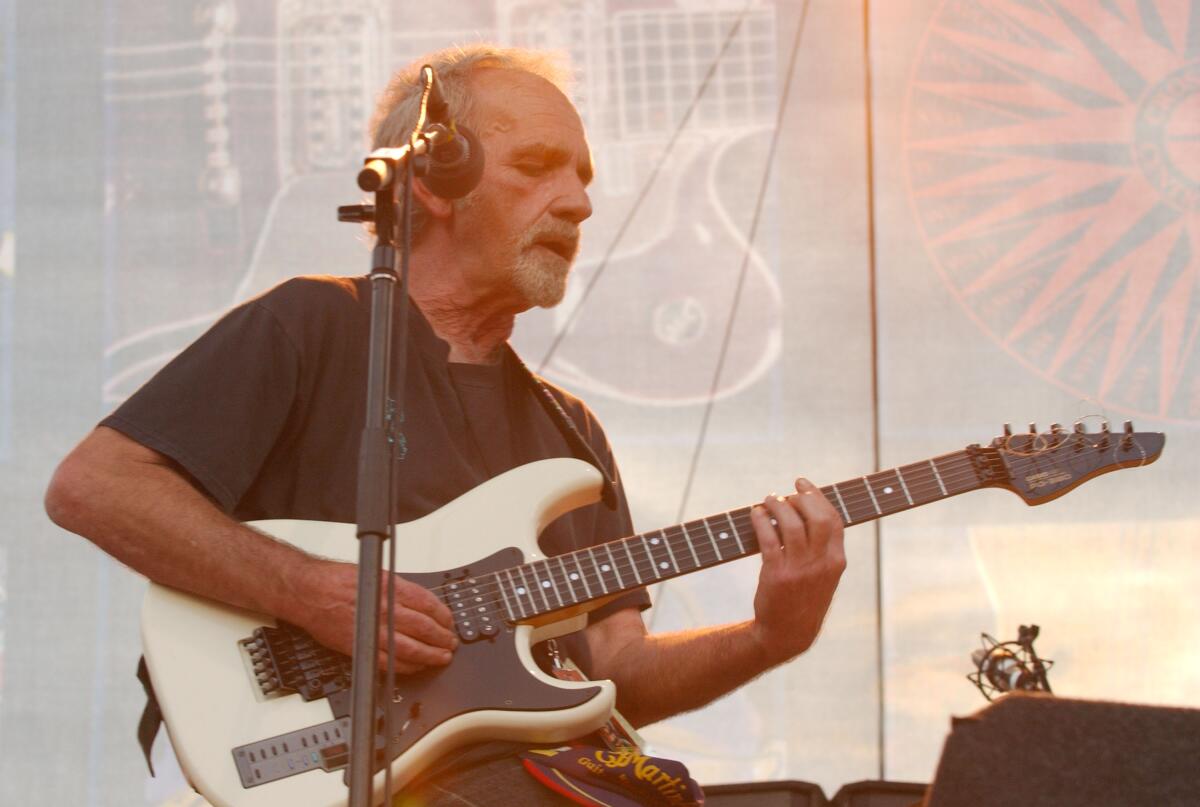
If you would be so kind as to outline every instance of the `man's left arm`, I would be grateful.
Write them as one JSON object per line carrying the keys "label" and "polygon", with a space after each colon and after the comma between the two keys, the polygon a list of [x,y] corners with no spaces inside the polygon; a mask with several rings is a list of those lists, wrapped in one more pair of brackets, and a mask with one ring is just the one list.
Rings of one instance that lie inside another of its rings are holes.
{"label": "man's left arm", "polygon": [[752,510],[751,516],[762,559],[752,621],[662,634],[648,634],[637,610],[624,609],[588,627],[583,634],[586,658],[580,659],[592,678],[609,678],[617,684],[618,708],[634,725],[642,726],[703,706],[808,649],[816,639],[845,566],[842,519],[816,486],[804,479],[796,481],[796,493],[787,497],[770,497]]}

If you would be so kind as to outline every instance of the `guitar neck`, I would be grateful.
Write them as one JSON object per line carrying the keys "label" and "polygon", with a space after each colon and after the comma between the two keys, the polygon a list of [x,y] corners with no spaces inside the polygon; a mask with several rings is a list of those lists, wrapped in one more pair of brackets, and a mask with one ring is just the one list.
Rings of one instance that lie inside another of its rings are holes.
{"label": "guitar neck", "polygon": [[[752,506],[748,506],[514,567],[494,574],[505,608],[513,621],[526,620],[745,557],[759,551],[750,516]],[[823,487],[821,491],[848,527],[987,486],[993,471],[978,446]]]}

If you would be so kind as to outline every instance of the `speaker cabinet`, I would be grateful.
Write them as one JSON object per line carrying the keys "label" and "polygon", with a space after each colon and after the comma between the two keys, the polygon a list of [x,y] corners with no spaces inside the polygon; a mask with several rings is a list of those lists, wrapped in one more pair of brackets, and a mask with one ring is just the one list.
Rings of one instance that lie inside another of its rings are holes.
{"label": "speaker cabinet", "polygon": [[954,719],[929,793],[928,807],[1013,807],[1193,807],[1200,804],[1200,710],[1066,699],[1038,693],[1011,693],[970,717]]}

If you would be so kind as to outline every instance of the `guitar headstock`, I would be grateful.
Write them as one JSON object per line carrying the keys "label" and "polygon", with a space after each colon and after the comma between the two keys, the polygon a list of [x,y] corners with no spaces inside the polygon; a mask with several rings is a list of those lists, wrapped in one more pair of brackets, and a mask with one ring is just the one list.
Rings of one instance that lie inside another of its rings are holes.
{"label": "guitar headstock", "polygon": [[1135,432],[1131,421],[1125,421],[1122,432],[1112,432],[1105,420],[1096,432],[1088,432],[1082,422],[1076,422],[1070,431],[1055,423],[1047,432],[1038,433],[1035,425],[1031,423],[1029,433],[1014,434],[1006,423],[1003,433],[986,448],[978,449],[978,465],[984,484],[1010,489],[1031,505],[1040,504],[1061,496],[1086,481],[1102,474],[1123,468],[1146,465],[1158,459],[1165,443],[1165,435],[1157,432]]}

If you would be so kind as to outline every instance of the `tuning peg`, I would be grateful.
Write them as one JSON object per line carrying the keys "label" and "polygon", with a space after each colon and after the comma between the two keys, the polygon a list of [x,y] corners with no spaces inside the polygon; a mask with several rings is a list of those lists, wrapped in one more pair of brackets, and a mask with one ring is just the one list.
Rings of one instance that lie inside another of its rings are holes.
{"label": "tuning peg", "polygon": [[1003,423],[1003,433],[1005,437],[1012,437],[1012,428],[1010,423]]}
{"label": "tuning peg", "polygon": [[1132,421],[1126,420],[1128,421],[1124,421],[1124,427],[1123,425],[1124,434],[1128,436],[1132,436],[1134,432],[1134,427]]}
{"label": "tuning peg", "polygon": [[1076,421],[1073,426],[1073,430],[1075,434],[1086,434],[1086,427],[1082,421]]}
{"label": "tuning peg", "polygon": [[1050,427],[1051,434],[1060,434],[1064,431],[1063,426],[1059,423],[1052,423]]}
{"label": "tuning peg", "polygon": [[1037,434],[1037,427],[1035,422],[1029,422],[1029,432],[1032,436]]}

